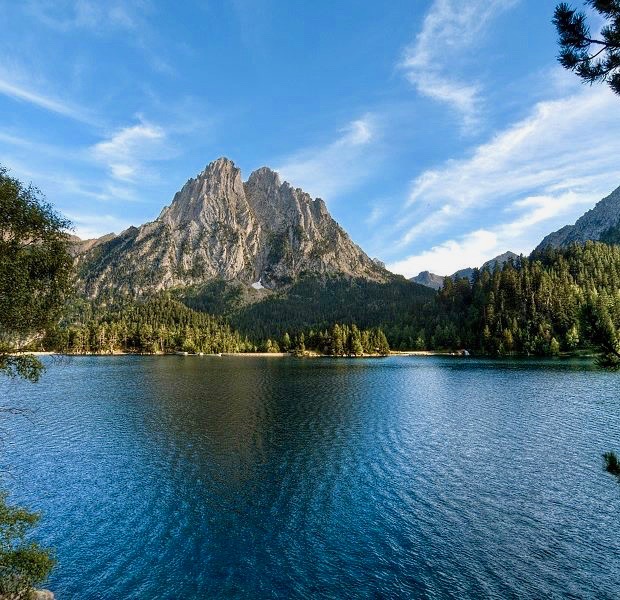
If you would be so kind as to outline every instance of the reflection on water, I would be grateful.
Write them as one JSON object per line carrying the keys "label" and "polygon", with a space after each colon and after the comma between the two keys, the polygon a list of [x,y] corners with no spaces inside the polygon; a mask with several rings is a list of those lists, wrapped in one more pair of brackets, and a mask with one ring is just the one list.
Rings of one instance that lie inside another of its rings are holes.
{"label": "reflection on water", "polygon": [[79,357],[51,365],[41,385],[2,381],[0,391],[8,403],[35,408],[33,422],[10,419],[3,463],[11,464],[15,478],[7,481],[15,500],[45,511],[38,537],[57,548],[60,563],[49,584],[60,598],[343,598],[616,597],[620,588],[620,537],[617,532],[620,485],[602,471],[600,454],[610,448],[620,449],[620,401],[616,378],[579,361],[493,361],[403,357],[381,360],[314,360],[194,357]]}

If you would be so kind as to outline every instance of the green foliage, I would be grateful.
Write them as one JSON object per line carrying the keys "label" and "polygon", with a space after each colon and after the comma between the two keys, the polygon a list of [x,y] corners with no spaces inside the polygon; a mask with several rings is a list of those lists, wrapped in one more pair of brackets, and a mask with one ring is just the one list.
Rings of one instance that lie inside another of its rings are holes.
{"label": "green foliage", "polygon": [[349,325],[336,323],[330,327],[320,330],[309,329],[305,332],[301,332],[296,338],[295,344],[292,349],[296,354],[300,354],[307,350],[330,356],[338,356],[387,355],[391,352],[386,336],[380,328],[361,330],[354,324]]}
{"label": "green foliage", "polygon": [[17,377],[33,382],[38,381],[44,369],[43,364],[33,354],[12,355],[8,353],[4,355],[0,354],[0,370],[4,375],[12,378]]}
{"label": "green foliage", "polygon": [[467,348],[479,354],[500,355],[514,353],[544,355],[553,355],[565,350],[572,350],[594,346],[601,350],[601,363],[612,369],[620,362],[620,333],[620,247],[593,242],[560,250],[550,249],[529,258],[521,257],[516,261],[509,261],[502,268],[475,270],[472,281],[462,279],[455,282],[448,278],[432,304],[426,306],[419,322],[409,325],[431,332],[425,338],[426,348],[441,349]]}
{"label": "green foliage", "polygon": [[277,342],[270,339],[268,339],[260,345],[260,351],[268,353],[280,353],[280,348]]}
{"label": "green foliage", "polygon": [[[397,278],[385,284],[343,278],[307,276],[280,293],[244,291],[241,285],[213,282],[184,296],[174,292],[183,303],[166,296],[122,306],[77,303],[75,313],[63,327],[49,334],[46,345],[70,352],[110,352],[120,350],[140,352],[164,352],[176,350],[195,352],[248,351],[256,350],[300,352],[301,347],[338,356],[385,352],[386,348],[454,350],[465,348],[477,354],[498,355],[522,354],[549,355],[594,347],[601,350],[601,365],[615,369],[620,363],[619,351],[620,337],[620,246],[591,242],[561,250],[550,249],[529,258],[521,257],[498,267],[475,270],[471,278],[447,279],[439,293]],[[221,314],[217,318],[188,308],[184,303]],[[380,329],[380,336],[371,343],[366,332]]]}
{"label": "green foliage", "polygon": [[293,335],[286,331],[279,342],[270,337],[254,342],[242,336],[220,317],[216,317],[191,309],[168,295],[162,295],[143,302],[127,301],[117,306],[107,307],[87,302],[79,302],[74,305],[72,314],[68,315],[66,321],[49,333],[44,342],[46,348],[68,353],[111,353],[116,352],[161,353],[177,351],[184,351],[192,353],[247,352],[257,351],[275,353],[282,351],[303,354],[306,349],[335,356],[353,356],[365,354],[389,354],[390,347],[384,332],[379,328],[360,330],[356,325],[336,324],[323,330],[307,329],[298,331]]}
{"label": "green foliage", "polygon": [[241,283],[213,280],[201,286],[188,288],[174,292],[174,296],[192,309],[210,314],[222,316],[230,316],[242,309],[245,305],[254,301],[261,296],[260,292],[245,288]]}
{"label": "green foliage", "polygon": [[555,337],[553,337],[550,342],[549,347],[549,353],[554,356],[556,356],[560,354],[560,345],[558,341],[557,341]]}
{"label": "green foliage", "polygon": [[582,316],[583,323],[589,340],[601,350],[598,359],[598,365],[606,369],[613,370],[620,370],[620,335],[615,324],[618,320],[618,301],[613,299],[603,291],[600,295],[589,300],[587,304],[583,307]]}
{"label": "green foliage", "polygon": [[301,353],[305,352],[306,348],[305,341],[305,336],[303,332],[302,331],[297,338],[297,342],[295,348],[297,352]]}
{"label": "green foliage", "polygon": [[288,351],[291,347],[291,339],[288,332],[285,332],[282,338],[282,348],[284,352]]}
{"label": "green foliage", "polygon": [[574,324],[567,333],[565,342],[567,350],[575,350],[579,346],[580,342],[578,324]]}
{"label": "green foliage", "polygon": [[562,66],[575,72],[583,81],[591,84],[597,82],[607,82],[616,93],[620,95],[620,2],[616,0],[587,0],[587,4],[597,11],[606,24],[601,30],[599,38],[593,38],[585,14],[572,8],[565,2],[559,4],[555,10],[553,21],[559,36],[560,53],[558,59]]}
{"label": "green foliage", "polygon": [[385,331],[389,328],[394,334],[395,341],[399,342],[404,335],[418,337],[418,330],[412,331],[407,325],[419,321],[424,305],[432,301],[435,295],[433,290],[410,282],[399,276],[387,283],[379,283],[361,279],[352,279],[341,277],[322,277],[306,274],[284,291],[267,295],[263,294],[241,301],[238,285],[215,282],[199,290],[193,290],[181,299],[192,308],[226,316],[234,327],[254,340],[281,339],[285,332],[294,333],[311,328],[318,330],[330,327],[333,323],[352,322],[364,328],[381,326]]}
{"label": "green foliage", "polygon": [[11,353],[21,349],[55,323],[59,318],[71,289],[72,259],[68,251],[69,238],[66,233],[69,223],[61,217],[42,199],[38,190],[30,186],[26,187],[19,181],[8,176],[6,169],[0,167],[0,373],[23,377],[36,381],[42,370],[41,364],[32,356],[11,356]]}
{"label": "green foliage", "polygon": [[42,548],[34,542],[26,540],[26,536],[30,529],[36,525],[39,519],[39,515],[18,507],[10,506],[6,503],[6,493],[0,493],[0,597],[18,600],[30,598],[33,588],[45,580],[53,568],[55,561],[50,551]]}
{"label": "green foliage", "polygon": [[141,302],[128,301],[117,306],[109,307],[86,303],[79,303],[75,305],[73,314],[69,315],[64,323],[49,334],[44,342],[46,348],[69,353],[110,353],[119,352],[160,353],[177,351],[210,353],[251,351],[256,349],[254,344],[242,337],[220,318],[193,310],[166,295]]}
{"label": "green foliage", "polygon": [[616,454],[612,450],[603,454],[605,469],[608,472],[619,477],[620,477],[620,460]]}

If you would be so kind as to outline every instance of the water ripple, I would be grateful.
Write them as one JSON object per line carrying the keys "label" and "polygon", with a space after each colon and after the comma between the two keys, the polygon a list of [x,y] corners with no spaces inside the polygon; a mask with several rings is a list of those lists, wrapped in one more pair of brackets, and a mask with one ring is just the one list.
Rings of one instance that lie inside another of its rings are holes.
{"label": "water ripple", "polygon": [[493,361],[426,358],[309,361],[196,357],[80,357],[53,364],[40,385],[2,381],[3,403],[33,408],[33,422],[11,419],[2,461],[12,466],[12,498],[44,512],[38,538],[56,547],[60,563],[48,584],[60,599],[201,598],[616,598],[620,589],[620,537],[617,533],[620,486],[601,469],[601,452],[620,447],[620,417],[617,378],[578,361]]}

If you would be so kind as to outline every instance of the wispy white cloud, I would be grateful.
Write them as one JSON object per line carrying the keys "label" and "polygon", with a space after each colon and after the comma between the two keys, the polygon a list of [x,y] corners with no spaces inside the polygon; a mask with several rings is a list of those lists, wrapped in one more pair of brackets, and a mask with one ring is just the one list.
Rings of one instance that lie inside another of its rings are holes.
{"label": "wispy white cloud", "polygon": [[457,239],[447,240],[428,249],[388,265],[388,269],[396,273],[402,274],[407,277],[412,277],[426,270],[442,275],[451,274],[462,268],[480,266],[487,260],[498,254],[500,243],[498,236],[495,232],[483,229],[479,229]]}
{"label": "wispy white cloud", "polygon": [[449,105],[462,116],[464,129],[470,128],[478,122],[481,105],[481,88],[478,82],[469,80],[464,76],[455,76],[456,67],[462,65],[464,53],[478,43],[490,21],[498,14],[516,4],[517,0],[470,0],[466,3],[459,0],[435,0],[425,17],[422,27],[415,40],[405,51],[401,66],[405,70],[407,77],[420,94]]}
{"label": "wispy white cloud", "polygon": [[371,211],[364,221],[366,225],[370,226],[374,225],[379,222],[386,212],[386,206],[381,202],[375,202],[372,207]]}
{"label": "wispy white cloud", "polygon": [[47,198],[62,211],[67,205],[89,203],[87,204],[99,203],[114,204],[120,202],[139,203],[145,201],[131,184],[118,184],[106,177],[102,179],[98,173],[91,171],[81,172],[75,169],[75,163],[81,163],[80,167],[84,166],[85,161],[80,158],[78,153],[67,152],[59,162],[57,154],[50,154],[51,162],[44,153],[37,155],[36,142],[32,150],[28,143],[18,147],[24,151],[16,154],[0,153],[0,164],[8,167],[13,175],[26,182],[32,182],[43,191]]}
{"label": "wispy white cloud", "polygon": [[35,89],[30,85],[16,80],[7,73],[0,71],[0,94],[11,98],[15,100],[28,103],[50,112],[58,114],[71,119],[91,125],[95,123],[95,119],[85,110],[70,103],[57,99],[53,95],[47,94]]}
{"label": "wispy white cloud", "polygon": [[146,8],[147,4],[144,0],[140,0],[136,2],[127,1],[109,0],[102,2],[98,0],[28,0],[26,7],[29,13],[45,25],[58,31],[65,32],[75,29],[85,29],[97,31],[107,28],[130,30],[136,29],[140,20],[139,13]]}
{"label": "wispy white cloud", "polygon": [[514,202],[507,212],[515,211],[521,214],[512,221],[496,226],[495,231],[505,244],[520,244],[525,252],[531,250],[533,246],[541,240],[537,229],[531,230],[536,226],[571,212],[576,208],[581,211],[593,205],[593,197],[590,191],[578,193],[573,191],[568,191],[555,195],[531,196]]}
{"label": "wispy white cloud", "polygon": [[276,169],[284,179],[294,185],[302,188],[310,194],[330,199],[362,182],[369,173],[369,164],[373,160],[368,151],[369,146],[377,140],[377,128],[372,115],[367,115],[362,118],[352,121],[341,131],[338,138],[324,147],[306,148],[285,159]]}
{"label": "wispy white cloud", "polygon": [[570,214],[576,203],[566,202],[568,197],[590,198],[591,203],[615,188],[620,180],[620,114],[617,97],[605,87],[585,88],[559,100],[539,102],[527,118],[498,133],[493,139],[475,148],[469,158],[448,161],[442,167],[424,172],[413,182],[412,190],[399,223],[402,233],[397,243],[402,248],[431,234],[436,235],[458,221],[488,217],[490,208],[497,215],[507,208],[518,209],[534,208],[538,216],[548,218]]}
{"label": "wispy white cloud", "polygon": [[504,212],[509,213],[518,213],[515,218],[485,228],[477,229],[455,239],[449,239],[422,251],[395,262],[388,267],[393,271],[409,277],[416,275],[421,271],[427,270],[442,275],[451,274],[462,268],[479,267],[485,262],[508,250],[528,255],[549,231],[543,227],[546,223],[575,209],[581,212],[594,203],[591,193],[566,192],[556,196],[531,196],[515,202]]}
{"label": "wispy white cloud", "polygon": [[143,122],[138,124],[120,129],[108,138],[92,147],[92,153],[95,158],[106,164],[112,177],[119,180],[130,181],[143,174],[144,174],[146,161],[161,159],[169,155],[164,156],[166,135],[163,129],[158,126]]}

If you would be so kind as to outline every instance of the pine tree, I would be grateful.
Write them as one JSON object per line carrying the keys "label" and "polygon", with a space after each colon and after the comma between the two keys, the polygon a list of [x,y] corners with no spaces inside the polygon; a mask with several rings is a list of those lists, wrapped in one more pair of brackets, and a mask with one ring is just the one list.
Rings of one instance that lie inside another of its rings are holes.
{"label": "pine tree", "polygon": [[564,1],[556,7],[553,22],[558,32],[560,49],[559,61],[564,68],[574,71],[583,81],[591,84],[597,82],[607,82],[615,93],[620,94],[620,2],[616,0],[586,0],[588,4],[595,10],[606,24],[602,29],[598,38],[592,35],[585,13],[573,9]]}
{"label": "pine tree", "polygon": [[282,338],[282,347],[283,351],[287,352],[290,349],[291,345],[291,340],[288,332],[285,332]]}

